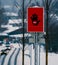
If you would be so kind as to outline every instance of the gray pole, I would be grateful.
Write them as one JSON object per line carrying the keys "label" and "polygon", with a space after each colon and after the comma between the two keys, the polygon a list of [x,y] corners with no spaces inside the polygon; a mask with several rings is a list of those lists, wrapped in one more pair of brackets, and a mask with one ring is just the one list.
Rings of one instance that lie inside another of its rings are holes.
{"label": "gray pole", "polygon": [[40,43],[39,41],[38,53],[39,56],[38,57],[39,65],[40,65]]}
{"label": "gray pole", "polygon": [[[38,46],[37,50],[38,48],[38,65],[40,65],[40,43],[39,41],[37,45]],[[40,40],[38,36],[37,38]],[[40,34],[40,33],[39,32],[39,34]]]}
{"label": "gray pole", "polygon": [[33,43],[32,45],[31,43],[29,51],[30,55],[30,65],[32,65],[32,47]]}
{"label": "gray pole", "polygon": [[39,65],[39,64],[38,61],[39,63],[38,56],[38,48],[37,37],[37,33],[35,31],[35,65]]}

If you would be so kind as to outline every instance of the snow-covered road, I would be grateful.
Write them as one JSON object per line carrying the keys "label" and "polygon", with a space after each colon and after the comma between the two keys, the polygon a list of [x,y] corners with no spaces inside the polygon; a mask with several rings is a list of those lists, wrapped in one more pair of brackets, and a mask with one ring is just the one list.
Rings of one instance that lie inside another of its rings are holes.
{"label": "snow-covered road", "polygon": [[[0,55],[0,65],[22,65],[22,48],[12,48],[7,55]],[[28,45],[30,46],[26,45],[25,50],[24,59],[25,57],[24,64],[25,65],[35,65],[34,62],[35,57],[34,53],[33,44],[32,45]],[[48,65],[58,65],[58,54],[52,53],[48,53]],[[46,60],[45,51],[44,53],[44,48],[42,47],[40,47],[40,65],[46,65],[45,62],[46,64],[45,60],[46,62],[45,58]],[[39,53],[38,56],[39,58]],[[31,56],[32,56],[32,57],[31,58]],[[38,59],[38,61],[39,61],[39,60]]]}

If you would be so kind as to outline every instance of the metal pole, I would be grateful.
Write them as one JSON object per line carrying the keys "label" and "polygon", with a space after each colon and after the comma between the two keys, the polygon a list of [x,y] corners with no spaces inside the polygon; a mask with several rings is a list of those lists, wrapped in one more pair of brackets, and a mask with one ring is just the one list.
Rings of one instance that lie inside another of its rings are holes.
{"label": "metal pole", "polygon": [[31,43],[29,51],[30,55],[30,65],[32,65],[32,45]]}
{"label": "metal pole", "polygon": [[46,44],[46,65],[48,65],[48,11],[49,9],[48,4],[48,0],[46,0],[46,40],[45,38]]}
{"label": "metal pole", "polygon": [[38,65],[39,60],[38,59],[38,48],[37,37],[37,33],[35,31],[35,65]]}
{"label": "metal pole", "polygon": [[[40,42],[38,42],[38,65],[40,65]],[[39,36],[38,39],[40,40]],[[39,34],[40,34],[40,33],[39,32]]]}
{"label": "metal pole", "polygon": [[35,40],[34,38],[35,42],[34,45],[35,43],[34,47],[35,45],[34,51],[35,49],[35,65],[36,65],[36,31],[35,34]]}
{"label": "metal pole", "polygon": [[39,52],[38,50],[39,58],[39,65],[40,65],[40,42],[39,45]]}
{"label": "metal pole", "polygon": [[24,65],[24,45],[25,47],[24,40],[24,0],[22,0],[23,4],[22,2],[22,15],[23,27],[23,41],[22,39],[23,44],[22,55],[22,65]]}

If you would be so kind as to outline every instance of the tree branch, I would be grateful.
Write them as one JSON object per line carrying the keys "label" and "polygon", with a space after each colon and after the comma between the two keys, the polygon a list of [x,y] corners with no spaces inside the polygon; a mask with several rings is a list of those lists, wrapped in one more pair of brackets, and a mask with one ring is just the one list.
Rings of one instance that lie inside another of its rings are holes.
{"label": "tree branch", "polygon": [[49,4],[49,8],[52,2],[52,0],[50,0],[48,6]]}
{"label": "tree branch", "polygon": [[54,1],[53,3],[52,0],[49,6],[49,10],[51,10],[53,6],[54,9],[55,2],[56,4],[57,0]]}
{"label": "tree branch", "polygon": [[44,7],[47,5],[45,4],[46,2],[46,0],[42,0],[42,3]]}
{"label": "tree branch", "polygon": [[28,7],[32,0],[29,0],[29,2],[26,6],[25,9]]}

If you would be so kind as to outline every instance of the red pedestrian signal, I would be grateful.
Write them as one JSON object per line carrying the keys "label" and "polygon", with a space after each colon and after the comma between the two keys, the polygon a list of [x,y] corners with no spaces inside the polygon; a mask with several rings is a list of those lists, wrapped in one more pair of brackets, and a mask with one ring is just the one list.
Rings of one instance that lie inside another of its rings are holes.
{"label": "red pedestrian signal", "polygon": [[38,20],[38,15],[34,13],[35,14],[32,14],[31,18],[32,24],[37,26],[39,24],[40,20]]}
{"label": "red pedestrian signal", "polygon": [[42,8],[36,7],[38,8],[28,8],[28,14],[27,12],[28,16],[28,20],[27,18],[28,21],[27,30],[29,32],[44,32],[44,8]]}

